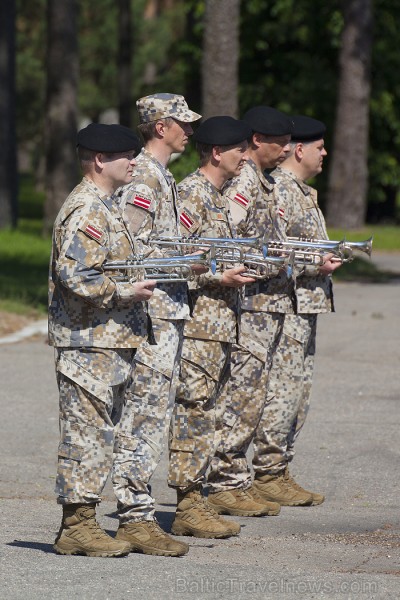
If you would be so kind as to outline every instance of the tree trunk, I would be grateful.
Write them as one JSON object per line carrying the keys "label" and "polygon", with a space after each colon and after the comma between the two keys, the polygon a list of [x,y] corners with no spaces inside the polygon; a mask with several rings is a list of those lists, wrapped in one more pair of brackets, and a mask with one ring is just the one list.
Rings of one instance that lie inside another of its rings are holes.
{"label": "tree trunk", "polygon": [[46,195],[44,221],[43,229],[45,234],[51,230],[55,218],[63,202],[77,181],[76,139],[77,129],[77,92],[79,71],[77,33],[77,0],[47,0],[47,73],[46,106],[45,141],[46,169],[45,182]]}
{"label": "tree trunk", "polygon": [[364,226],[367,207],[368,173],[369,102],[370,98],[370,66],[372,39],[372,0],[347,0],[344,6],[344,26],[340,56],[339,90],[332,158],[330,165],[327,201],[327,222],[330,227],[356,228]]}
{"label": "tree trunk", "polygon": [[118,60],[118,87],[119,109],[119,120],[121,124],[127,127],[132,127],[132,108],[133,104],[132,97],[132,63],[133,59],[132,54],[132,21],[131,0],[118,0],[118,19],[119,25],[118,29],[119,35]]}
{"label": "tree trunk", "polygon": [[204,40],[203,45],[202,72],[202,110],[203,118],[219,115],[228,115],[238,117],[238,74],[239,52],[239,32],[240,0],[206,0]]}
{"label": "tree trunk", "polygon": [[18,190],[17,179],[16,127],[15,104],[16,104],[15,91],[15,2],[10,0],[0,3],[0,135],[0,228],[15,226],[17,219],[17,194]]}

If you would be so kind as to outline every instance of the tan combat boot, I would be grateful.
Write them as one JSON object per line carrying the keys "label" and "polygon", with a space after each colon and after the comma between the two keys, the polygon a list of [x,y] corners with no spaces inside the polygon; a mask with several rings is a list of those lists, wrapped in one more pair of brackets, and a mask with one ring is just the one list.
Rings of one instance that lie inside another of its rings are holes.
{"label": "tan combat boot", "polygon": [[271,507],[280,512],[280,505],[276,503],[270,503],[263,500],[259,495],[257,500],[248,490],[241,488],[238,488],[214,493],[208,495],[207,501],[218,514],[226,514],[238,516],[258,516],[269,515]]}
{"label": "tan combat boot", "polygon": [[95,514],[95,504],[71,504],[63,506],[63,518],[61,526],[53,547],[58,554],[69,555],[79,554],[88,556],[99,557],[115,557],[124,556],[128,554],[130,550],[129,544],[125,542],[116,540],[110,536],[101,528],[97,522]]}
{"label": "tan combat boot", "polygon": [[141,520],[143,521],[131,522],[120,525],[116,535],[116,539],[129,542],[130,547],[130,551],[153,555],[168,556],[183,556],[189,551],[189,547],[187,543],[176,541],[161,528],[156,520]]}
{"label": "tan combat boot", "polygon": [[278,503],[282,506],[310,506],[313,501],[312,495],[304,490],[300,490],[293,486],[291,478],[288,475],[287,468],[285,470],[276,475],[268,475],[256,476],[253,485],[256,491],[265,499],[269,501],[273,501]]}
{"label": "tan combat boot", "polygon": [[247,491],[253,498],[256,502],[263,503],[267,507],[268,511],[267,516],[276,516],[280,514],[281,509],[281,505],[277,502],[265,500],[257,491],[253,484]]}
{"label": "tan combat boot", "polygon": [[288,481],[290,481],[291,485],[296,489],[302,492],[304,492],[311,495],[312,497],[312,505],[318,505],[323,503],[326,497],[322,494],[314,492],[312,492],[301,487],[293,478],[289,473],[289,469],[287,466],[285,470],[286,472],[286,477]]}
{"label": "tan combat boot", "polygon": [[176,515],[170,531],[176,535],[184,535],[205,538],[225,538],[240,534],[240,525],[222,518],[218,514],[208,503],[206,499],[203,497],[199,488],[196,488],[186,492],[178,491],[178,499]]}

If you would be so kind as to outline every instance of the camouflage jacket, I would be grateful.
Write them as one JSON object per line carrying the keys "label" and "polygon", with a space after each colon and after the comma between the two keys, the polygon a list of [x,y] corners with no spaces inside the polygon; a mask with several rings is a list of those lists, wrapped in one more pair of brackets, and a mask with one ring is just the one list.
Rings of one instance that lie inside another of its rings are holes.
{"label": "camouflage jacket", "polygon": [[[163,236],[175,236],[179,235],[177,196],[175,181],[171,173],[166,169],[147,151],[143,149],[137,159],[137,163],[134,170],[132,183],[122,189],[120,205],[126,223],[133,238],[149,253],[148,242],[150,237]],[[158,284],[148,304],[150,316],[165,319],[189,319],[188,288],[186,283],[171,283]],[[151,251],[152,257],[163,255],[160,251],[155,250]]]}
{"label": "camouflage jacket", "polygon": [[[270,239],[284,239],[285,235],[277,213],[274,196],[274,180],[269,176],[264,175],[256,166],[253,161],[249,160],[242,169],[240,175],[233,179],[225,189],[224,195],[228,201],[233,220],[238,232],[241,237],[266,237]],[[246,286],[244,299],[242,305],[243,310],[266,312],[294,313],[294,296],[292,280],[287,278],[286,273],[274,271],[273,276]]]}
{"label": "camouflage jacket", "polygon": [[133,290],[130,284],[117,283],[104,273],[102,266],[106,260],[124,259],[133,253],[133,242],[124,224],[114,198],[105,196],[92,182],[84,178],[70,194],[63,205],[54,223],[49,279],[49,344],[59,347],[136,348],[147,333],[147,316],[143,302],[133,302]]}
{"label": "camouflage jacket", "polygon": [[[320,239],[328,239],[324,217],[318,205],[316,190],[305,183],[290,172],[278,166],[272,173],[275,180],[275,194],[278,214],[287,237],[298,237]],[[296,280],[297,313],[317,313],[330,312],[334,310],[331,277],[319,274],[317,266],[307,266],[302,275],[298,276]]]}
{"label": "camouflage jacket", "polygon": [[[234,342],[237,338],[237,325],[239,306],[239,293],[237,289],[223,287],[219,284],[221,277],[221,272],[213,276],[210,272],[196,278],[196,283],[190,285],[190,291],[193,307],[193,319],[185,325],[185,337],[213,340],[225,342]],[[235,230],[228,211],[225,199],[218,189],[213,186],[200,171],[197,170],[182,181],[178,186],[181,209],[180,217],[181,229],[184,235],[192,234],[204,237],[217,237],[228,238],[235,237]]]}

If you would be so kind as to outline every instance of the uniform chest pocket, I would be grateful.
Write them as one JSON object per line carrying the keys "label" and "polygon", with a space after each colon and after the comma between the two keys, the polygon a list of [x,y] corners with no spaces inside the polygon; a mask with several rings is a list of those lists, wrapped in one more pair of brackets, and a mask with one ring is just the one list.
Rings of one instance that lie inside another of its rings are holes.
{"label": "uniform chest pocket", "polygon": [[111,257],[116,258],[126,257],[133,253],[132,247],[128,237],[126,229],[122,222],[116,222],[113,227],[111,232],[110,241],[110,253]]}
{"label": "uniform chest pocket", "polygon": [[210,216],[211,223],[211,227],[215,237],[231,237],[230,229],[227,217],[222,211],[217,213],[212,213]]}
{"label": "uniform chest pocket", "polygon": [[294,221],[291,225],[290,230],[286,232],[291,236],[305,238],[315,238],[321,237],[320,227],[319,222],[320,222],[319,217],[318,210],[312,200],[313,199],[305,199],[301,207],[301,212],[299,211]]}

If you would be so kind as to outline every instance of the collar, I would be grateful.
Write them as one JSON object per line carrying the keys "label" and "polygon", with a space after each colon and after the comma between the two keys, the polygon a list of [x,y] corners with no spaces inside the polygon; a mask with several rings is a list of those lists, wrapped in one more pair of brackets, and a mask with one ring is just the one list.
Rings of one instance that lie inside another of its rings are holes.
{"label": "collar", "polygon": [[293,172],[280,166],[276,167],[275,172],[284,174],[284,175],[289,177],[294,180],[296,184],[300,187],[304,195],[306,196],[310,195],[313,189],[312,187],[307,184],[302,180],[296,176]]}
{"label": "collar", "polygon": [[149,151],[143,148],[137,158],[142,157],[146,160],[152,163],[162,174],[170,186],[171,186],[174,181],[174,178],[171,172],[158,161]]}
{"label": "collar", "polygon": [[217,187],[212,184],[200,170],[200,167],[195,171],[195,175],[202,181],[204,187],[209,191],[211,199],[216,207],[221,208],[226,208],[226,200],[224,199],[223,192],[226,182],[220,191]]}

